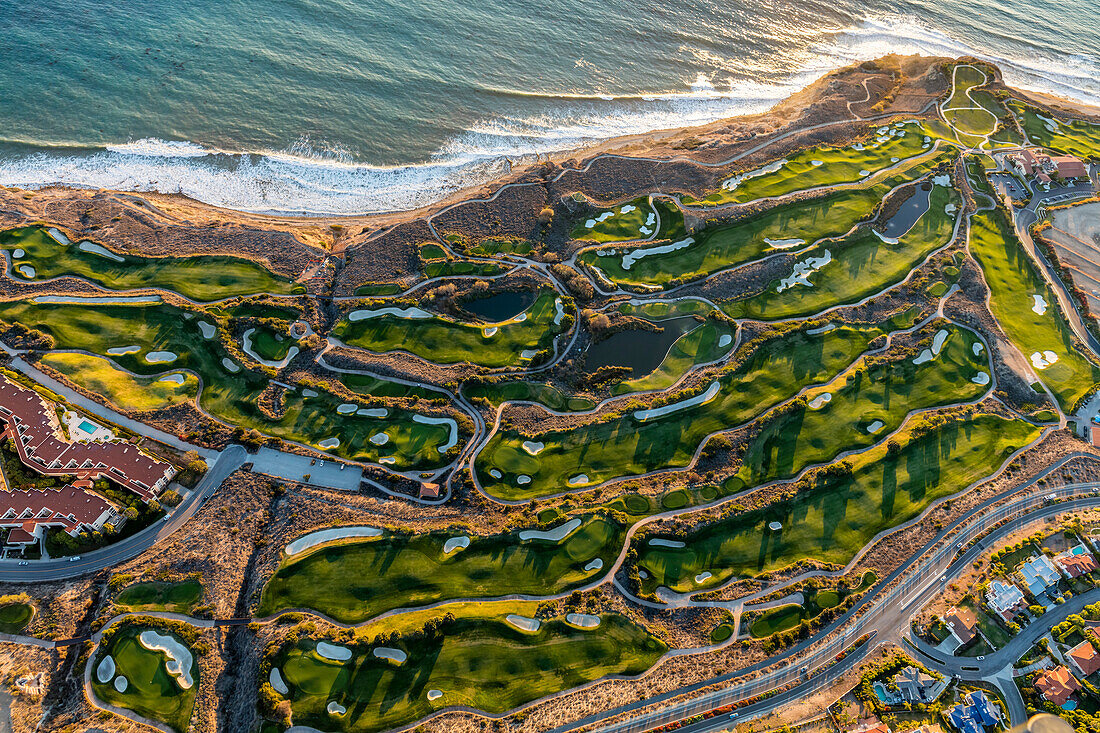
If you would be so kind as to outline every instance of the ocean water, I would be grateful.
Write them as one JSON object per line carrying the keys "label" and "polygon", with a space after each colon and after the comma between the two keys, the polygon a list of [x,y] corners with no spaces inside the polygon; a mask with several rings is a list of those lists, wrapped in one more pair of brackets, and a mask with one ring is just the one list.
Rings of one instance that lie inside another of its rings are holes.
{"label": "ocean water", "polygon": [[618,0],[511,2],[503,0],[193,0],[183,3],[154,0],[0,0],[0,185],[33,187],[56,183],[144,191],[181,192],[205,202],[243,210],[343,214],[404,209],[426,204],[501,171],[508,159],[567,149],[616,135],[701,123],[737,114],[762,111],[836,66],[890,52],[980,56],[1000,64],[1009,83],[1100,104],[1100,4],[1075,0]]}

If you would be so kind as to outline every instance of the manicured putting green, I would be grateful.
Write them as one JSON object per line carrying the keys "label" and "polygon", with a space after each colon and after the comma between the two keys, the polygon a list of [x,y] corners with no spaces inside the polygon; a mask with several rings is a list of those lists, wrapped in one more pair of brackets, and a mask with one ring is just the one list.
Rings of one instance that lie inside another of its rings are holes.
{"label": "manicured putting green", "polygon": [[804,610],[802,606],[797,604],[789,604],[766,611],[753,622],[750,628],[750,634],[756,638],[762,638],[793,629],[799,625],[804,617]]}
{"label": "manicured putting green", "polygon": [[202,584],[197,581],[185,581],[177,583],[149,582],[134,584],[121,591],[115,599],[115,604],[130,611],[166,611],[188,613],[202,599]]}
{"label": "manicured putting green", "polygon": [[723,623],[716,627],[710,634],[710,638],[713,643],[720,643],[726,641],[732,636],[733,630],[732,624]]}
{"label": "manicured putting green", "polygon": [[11,634],[19,634],[27,627],[34,614],[34,608],[29,604],[20,602],[0,604],[0,632]]}
{"label": "manicured putting green", "polygon": [[1083,159],[1100,157],[1100,124],[1091,123],[1086,121],[1062,119],[1015,100],[1010,100],[1007,105],[1020,121],[1031,143],[1068,155],[1074,155]]}
{"label": "manicured putting green", "polygon": [[648,238],[657,228],[657,213],[649,203],[648,197],[643,196],[628,202],[606,209],[601,210],[582,219],[573,229],[572,238],[592,240],[599,242],[613,242]]}

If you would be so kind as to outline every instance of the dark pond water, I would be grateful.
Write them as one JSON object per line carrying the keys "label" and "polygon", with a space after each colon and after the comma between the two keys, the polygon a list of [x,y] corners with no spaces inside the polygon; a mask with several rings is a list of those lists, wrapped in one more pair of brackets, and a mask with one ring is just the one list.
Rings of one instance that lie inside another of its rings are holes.
{"label": "dark pond water", "polygon": [[901,205],[896,213],[878,229],[884,236],[897,238],[908,232],[929,207],[932,184],[927,183],[918,186],[916,191],[906,202]]}
{"label": "dark pond water", "polygon": [[529,307],[536,300],[536,293],[532,291],[509,291],[462,303],[462,309],[487,322],[493,323],[511,319]]}
{"label": "dark pond water", "polygon": [[655,331],[636,329],[621,331],[587,348],[585,362],[585,371],[592,373],[605,366],[619,366],[632,368],[630,378],[637,378],[652,372],[664,359],[673,343],[684,334],[702,324],[692,316],[683,316],[655,323],[663,330]]}

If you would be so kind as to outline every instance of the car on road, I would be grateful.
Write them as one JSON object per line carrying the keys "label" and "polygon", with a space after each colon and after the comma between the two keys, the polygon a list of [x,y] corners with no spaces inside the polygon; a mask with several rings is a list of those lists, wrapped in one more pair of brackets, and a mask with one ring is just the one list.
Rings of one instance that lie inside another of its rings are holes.
{"label": "car on road", "polygon": [[737,718],[739,715],[739,713],[737,712],[733,712],[728,716],[730,720],[731,719]]}
{"label": "car on road", "polygon": [[79,556],[71,556],[68,561],[71,562],[79,561],[82,558]]}
{"label": "car on road", "polygon": [[975,658],[979,661],[983,661],[985,658],[985,656],[984,655],[980,655]]}
{"label": "car on road", "polygon": [[18,563],[19,566],[25,566],[29,564],[27,560],[23,560]]}

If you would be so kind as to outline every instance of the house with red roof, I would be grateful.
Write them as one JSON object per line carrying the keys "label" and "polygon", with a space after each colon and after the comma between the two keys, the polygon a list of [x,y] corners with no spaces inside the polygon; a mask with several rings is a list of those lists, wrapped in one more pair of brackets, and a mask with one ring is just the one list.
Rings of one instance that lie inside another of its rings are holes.
{"label": "house with red roof", "polygon": [[1035,687],[1045,699],[1059,706],[1063,705],[1077,691],[1081,689],[1080,683],[1064,665],[1040,672],[1035,681]]}
{"label": "house with red roof", "polygon": [[1087,676],[1099,670],[1100,670],[1100,656],[1090,641],[1085,640],[1065,653],[1066,659],[1075,667],[1082,676]]}

